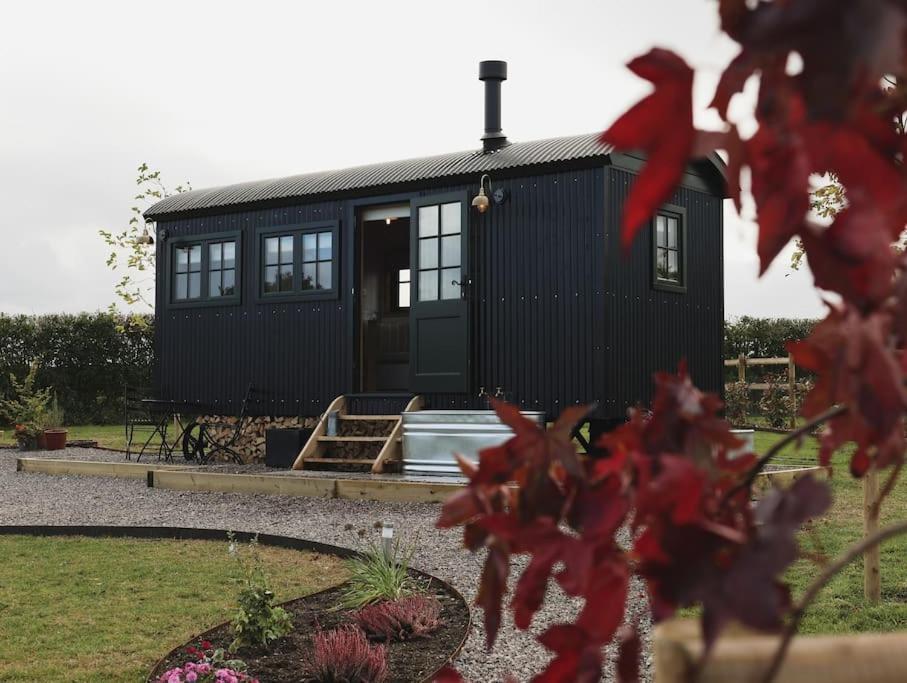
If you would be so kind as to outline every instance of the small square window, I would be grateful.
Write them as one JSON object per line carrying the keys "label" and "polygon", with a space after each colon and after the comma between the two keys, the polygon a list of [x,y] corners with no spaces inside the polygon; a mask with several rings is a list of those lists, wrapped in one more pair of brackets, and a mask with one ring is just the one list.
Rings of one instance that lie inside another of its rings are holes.
{"label": "small square window", "polygon": [[665,210],[656,215],[653,224],[654,231],[653,240],[653,284],[658,288],[676,291],[683,291],[686,286],[684,267],[685,263],[685,245],[684,226],[685,214],[682,208],[676,211],[670,210]]}
{"label": "small square window", "polygon": [[298,295],[309,296],[320,292],[325,293],[335,289],[336,226],[314,228],[302,226],[297,228],[289,228],[284,235],[268,229],[262,237],[260,243],[261,295]]}

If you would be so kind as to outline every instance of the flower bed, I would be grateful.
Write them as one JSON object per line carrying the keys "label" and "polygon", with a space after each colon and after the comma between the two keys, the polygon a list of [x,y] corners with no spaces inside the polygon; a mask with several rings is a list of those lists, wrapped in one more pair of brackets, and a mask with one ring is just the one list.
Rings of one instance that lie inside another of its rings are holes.
{"label": "flower bed", "polygon": [[[341,586],[281,604],[293,620],[293,631],[266,647],[246,647],[232,654],[246,663],[246,675],[263,683],[277,683],[304,681],[311,677],[311,668],[316,660],[316,640],[322,639],[321,647],[331,647],[331,643],[324,644],[324,635],[339,632],[347,636],[350,650],[363,647],[354,636],[361,633],[356,626],[356,609],[337,609],[343,599],[345,587]],[[386,653],[387,683],[412,683],[431,679],[435,672],[454,657],[464,642],[469,629],[469,610],[463,598],[451,588],[433,579],[420,576],[417,580],[422,589],[440,602],[439,627],[427,635],[401,640],[392,639],[372,643],[371,648],[384,648]],[[210,630],[171,652],[156,665],[147,681],[157,681],[162,674],[193,660],[192,652],[187,653],[187,648],[196,647],[201,640],[207,641],[215,649],[228,649],[234,637],[230,624],[224,623]]]}

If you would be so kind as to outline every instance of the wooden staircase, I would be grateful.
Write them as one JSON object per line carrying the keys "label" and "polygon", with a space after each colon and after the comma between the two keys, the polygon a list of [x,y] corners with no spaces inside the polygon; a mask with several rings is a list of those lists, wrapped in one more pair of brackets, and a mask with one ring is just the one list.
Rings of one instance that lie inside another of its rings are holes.
{"label": "wooden staircase", "polygon": [[[293,470],[335,470],[379,473],[398,470],[402,467],[402,414],[365,414],[348,412],[354,403],[368,405],[370,401],[361,399],[373,399],[370,403],[381,403],[383,395],[342,395],[333,400],[321,417],[311,436],[300,452],[293,466]],[[411,412],[420,410],[423,404],[422,396],[408,396],[402,412]],[[328,417],[334,412],[338,413],[336,435],[328,435]]]}

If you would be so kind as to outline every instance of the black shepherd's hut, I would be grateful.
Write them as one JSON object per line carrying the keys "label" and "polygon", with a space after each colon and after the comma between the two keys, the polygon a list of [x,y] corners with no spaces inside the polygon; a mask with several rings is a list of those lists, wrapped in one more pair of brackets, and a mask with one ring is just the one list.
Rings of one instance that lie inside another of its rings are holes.
{"label": "black shepherd's hut", "polygon": [[622,205],[642,162],[637,155],[612,153],[591,134],[527,142],[508,142],[500,126],[500,85],[506,78],[506,62],[490,61],[479,64],[486,91],[485,132],[478,150],[191,191],[159,201],[144,214],[157,227],[156,390],[165,398],[223,408],[222,414],[235,414],[251,382],[258,390],[250,410],[262,415],[317,416],[341,395],[349,396],[348,411],[397,413],[413,394],[429,409],[487,408],[486,395],[498,395],[554,419],[565,405],[596,402],[593,432],[623,417],[628,406],[650,398],[653,371],[673,370],[684,357],[696,384],[717,392],[723,386],[722,345],[723,307],[722,208],[724,189],[720,160],[710,159],[690,165],[681,187],[625,255],[619,240]]}

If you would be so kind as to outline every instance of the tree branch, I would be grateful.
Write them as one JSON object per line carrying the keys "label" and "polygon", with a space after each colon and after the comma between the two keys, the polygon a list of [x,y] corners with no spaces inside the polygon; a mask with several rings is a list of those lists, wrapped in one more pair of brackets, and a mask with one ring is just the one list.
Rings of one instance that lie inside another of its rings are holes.
{"label": "tree branch", "polygon": [[884,528],[853,545],[841,556],[831,564],[826,567],[823,571],[809,586],[794,609],[791,618],[783,632],[781,642],[773,658],[770,668],[763,679],[764,683],[771,683],[779,672],[793,638],[797,631],[806,609],[813,602],[820,591],[837,573],[854,560],[862,555],[869,549],[893,537],[907,533],[907,519]]}

